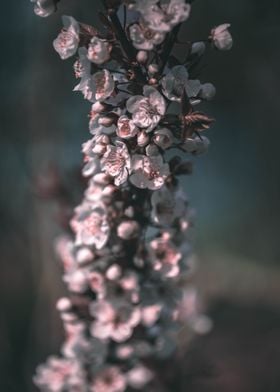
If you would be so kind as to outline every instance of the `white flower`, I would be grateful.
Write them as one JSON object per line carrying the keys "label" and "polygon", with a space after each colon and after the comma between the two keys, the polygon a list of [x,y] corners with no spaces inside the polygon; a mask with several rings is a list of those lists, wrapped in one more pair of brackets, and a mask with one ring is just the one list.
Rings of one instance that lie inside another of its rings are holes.
{"label": "white flower", "polygon": [[166,109],[166,105],[165,101],[163,97],[154,87],[148,86],[144,86],[143,92],[143,96],[137,95],[130,98],[127,102],[127,110],[132,114],[132,118],[135,125],[146,129],[146,133],[152,131],[157,125],[165,113]]}
{"label": "white flower", "polygon": [[110,59],[110,54],[112,49],[112,45],[107,41],[103,39],[101,39],[95,36],[91,40],[88,47],[88,59],[92,62],[99,65],[104,63]]}
{"label": "white flower", "polygon": [[96,249],[100,249],[104,247],[108,239],[110,232],[110,230],[107,218],[106,209],[101,203],[94,205],[89,205],[85,203],[75,209],[75,214],[71,221],[71,226],[76,234],[76,243],[79,244],[90,245],[94,245]]}
{"label": "white flower", "polygon": [[166,149],[172,146],[173,142],[174,142],[174,138],[172,133],[169,129],[165,128],[160,128],[162,129],[158,129],[154,132],[154,136],[153,139],[154,143],[160,147],[165,150]]}
{"label": "white flower", "polygon": [[130,182],[135,186],[142,189],[149,188],[147,189],[155,190],[160,188],[164,185],[165,179],[170,175],[169,165],[163,162],[161,155],[148,157],[144,155],[140,155],[136,154],[133,158],[133,173],[130,177]]}
{"label": "white flower", "polygon": [[36,15],[43,17],[47,17],[56,11],[56,5],[57,1],[55,0],[31,0],[31,2],[36,3],[34,7],[34,11]]}
{"label": "white flower", "polygon": [[229,50],[231,49],[233,44],[233,40],[231,35],[228,29],[230,26],[230,24],[226,23],[212,29],[210,39],[212,40],[215,47],[220,50]]}
{"label": "white flower", "polygon": [[153,31],[143,24],[134,24],[129,27],[129,34],[133,44],[136,49],[148,51],[154,49],[154,47],[160,44],[164,41],[165,37],[165,33]]}
{"label": "white flower", "polygon": [[120,369],[116,366],[112,366],[102,369],[97,375],[90,389],[90,392],[124,392],[126,389],[126,376],[121,373]]}
{"label": "white flower", "polygon": [[100,339],[105,339],[110,338],[118,343],[128,340],[131,336],[135,327],[140,323],[141,315],[139,308],[132,305],[127,302],[115,300],[112,303],[104,300],[100,300],[91,304],[90,308],[90,312],[95,319],[91,326],[91,335]]}
{"label": "white flower", "polygon": [[137,1],[136,9],[140,12],[145,22],[152,30],[162,32],[169,32],[173,27],[189,18],[191,6],[184,1],[186,0],[168,0],[170,1],[161,0],[158,6],[156,1],[148,2],[146,1],[142,6],[142,1]]}
{"label": "white flower", "polygon": [[107,150],[101,160],[101,169],[114,178],[114,183],[118,186],[122,184],[127,181],[128,174],[130,173],[131,167],[131,161],[126,144],[120,141],[116,141],[116,146],[110,145],[107,146]]}
{"label": "white flower", "polygon": [[68,58],[74,55],[78,49],[79,43],[79,38],[80,28],[78,23],[73,17],[69,16],[63,16],[62,19],[64,27],[62,31],[54,41],[53,44],[54,48],[58,53],[63,60]]}
{"label": "white flower", "polygon": [[121,116],[120,116],[118,121],[117,128],[116,132],[119,137],[124,139],[128,139],[133,137],[137,134],[139,130],[131,119],[124,115],[123,115]]}
{"label": "white flower", "polygon": [[85,99],[89,100],[89,101],[94,103],[97,101],[101,101],[101,102],[105,100],[112,95],[113,91],[114,91],[115,85],[113,78],[109,71],[105,69],[96,73],[92,75],[87,76],[81,79],[81,81],[74,89],[74,91],[81,91],[83,94]]}
{"label": "white flower", "polygon": [[190,80],[189,77],[188,72],[184,66],[179,65],[172,68],[170,72],[162,79],[162,92],[168,99],[172,101],[176,101],[180,102],[184,92],[185,91],[188,97],[192,98],[197,96],[201,89],[201,85],[199,80]]}

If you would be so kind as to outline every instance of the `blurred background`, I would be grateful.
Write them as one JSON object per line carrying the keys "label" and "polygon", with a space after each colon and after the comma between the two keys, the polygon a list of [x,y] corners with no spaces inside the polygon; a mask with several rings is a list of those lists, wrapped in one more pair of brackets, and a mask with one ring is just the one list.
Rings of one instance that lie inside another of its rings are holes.
{"label": "blurred background", "polygon": [[[199,265],[194,280],[200,291],[207,313],[213,318],[214,328],[207,336],[196,338],[186,356],[184,392],[280,392],[280,255],[279,238],[280,199],[279,134],[280,48],[280,0],[265,2],[261,0],[198,0],[194,3],[192,15],[182,35],[192,40],[205,38],[213,26],[226,22],[231,23],[235,43],[232,51],[224,53],[214,52],[210,53],[201,77],[202,81],[215,83],[218,97],[204,108],[218,120],[208,135],[212,142],[208,155],[194,159],[195,167],[194,174],[184,180],[183,185],[196,212],[195,247]],[[52,42],[61,28],[61,14],[69,14],[82,21],[96,26],[96,13],[101,7],[97,0],[63,0],[58,13],[46,20],[33,15],[33,5],[27,0],[11,0],[2,3],[0,18],[2,57],[1,63],[0,192],[1,303],[0,324],[0,392],[30,392],[35,390],[31,379],[37,364],[45,360],[47,355],[58,352],[62,337],[62,328],[55,309],[55,301],[64,291],[60,269],[53,252],[53,241],[59,230],[57,222],[57,204],[42,200],[36,191],[35,178],[41,173],[41,181],[48,166],[55,165],[68,186],[75,187],[74,202],[78,201],[80,196],[75,174],[81,163],[80,145],[88,138],[88,113],[91,105],[71,91],[75,83],[72,71],[72,60],[62,62],[52,48]]]}

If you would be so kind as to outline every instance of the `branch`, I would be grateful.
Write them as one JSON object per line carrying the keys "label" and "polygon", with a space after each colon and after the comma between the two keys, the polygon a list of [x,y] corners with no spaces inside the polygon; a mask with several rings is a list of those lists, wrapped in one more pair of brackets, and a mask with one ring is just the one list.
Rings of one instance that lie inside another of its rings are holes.
{"label": "branch", "polygon": [[146,79],[136,59],[136,50],[128,39],[126,34],[120,21],[117,15],[117,11],[114,9],[108,9],[106,4],[106,0],[101,0],[107,12],[112,23],[112,28],[116,36],[120,43],[123,50],[135,72],[137,79],[142,82],[146,82]]}
{"label": "branch", "polygon": [[168,38],[164,46],[163,51],[161,57],[162,64],[159,73],[161,74],[163,71],[165,67],[172,50],[177,38],[181,25],[182,24],[179,24],[173,29]]}

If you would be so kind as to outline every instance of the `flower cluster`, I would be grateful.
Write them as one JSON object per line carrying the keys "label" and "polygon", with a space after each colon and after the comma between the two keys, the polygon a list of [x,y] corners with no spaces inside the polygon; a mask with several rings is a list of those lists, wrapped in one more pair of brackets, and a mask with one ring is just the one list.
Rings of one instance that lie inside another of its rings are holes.
{"label": "flower cluster", "polygon": [[[178,286],[179,279],[191,270],[191,249],[187,236],[192,225],[192,215],[185,197],[179,186],[177,176],[190,173],[192,165],[178,156],[166,152],[183,151],[190,156],[206,152],[210,141],[201,133],[210,127],[213,120],[205,114],[195,109],[201,102],[211,100],[215,94],[215,87],[210,83],[201,83],[194,75],[193,71],[204,55],[207,42],[221,50],[230,49],[232,41],[227,24],[214,28],[206,42],[187,43],[187,57],[182,61],[168,62],[171,49],[170,43],[175,28],[188,19],[192,7],[183,0],[135,0],[117,1],[103,1],[108,8],[103,33],[68,16],[63,16],[63,27],[53,46],[63,60],[75,55],[74,72],[78,82],[73,91],[80,91],[85,99],[91,103],[89,126],[91,138],[81,146],[84,157],[83,176],[89,180],[82,202],[75,210],[70,223],[73,237],[63,236],[57,240],[56,249],[64,270],[63,277],[71,296],[59,300],[57,306],[64,324],[66,339],[62,347],[62,357],[51,357],[46,364],[39,367],[34,381],[43,391],[54,392],[72,391],[87,392],[122,392],[129,388],[141,390],[160,390],[154,383],[156,368],[148,365],[150,359],[170,358],[176,351],[176,334],[184,325],[197,332],[206,332],[210,322],[200,313],[194,289],[184,290]],[[55,10],[56,1],[37,1],[34,11],[44,17]],[[134,20],[129,26],[122,27],[117,16],[119,7],[125,10],[128,19]]]}

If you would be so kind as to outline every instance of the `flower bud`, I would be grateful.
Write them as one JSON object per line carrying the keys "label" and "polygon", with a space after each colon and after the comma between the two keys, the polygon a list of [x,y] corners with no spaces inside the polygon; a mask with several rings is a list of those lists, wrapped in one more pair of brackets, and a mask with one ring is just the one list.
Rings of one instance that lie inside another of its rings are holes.
{"label": "flower bud", "polygon": [[100,113],[104,111],[106,108],[106,106],[100,102],[97,101],[97,102],[93,104],[91,108],[92,112],[96,113]]}
{"label": "flower bud", "polygon": [[114,119],[113,117],[103,116],[98,119],[98,123],[101,125],[106,126],[104,127],[109,127],[114,123]]}
{"label": "flower bud", "polygon": [[146,51],[140,50],[139,52],[138,50],[137,56],[136,58],[139,63],[144,64],[147,62],[148,58],[148,53]]}
{"label": "flower bud", "polygon": [[199,96],[202,98],[206,100],[210,100],[213,99],[216,94],[216,89],[214,85],[210,83],[206,83],[201,86],[201,90]]}
{"label": "flower bud", "polygon": [[72,304],[69,298],[63,297],[58,300],[56,306],[57,310],[61,312],[66,312],[71,310],[72,306]]}
{"label": "flower bud", "polygon": [[203,42],[196,42],[192,44],[191,51],[191,55],[196,55],[200,57],[201,56],[204,54],[206,47],[205,43]]}
{"label": "flower bud", "polygon": [[128,240],[137,237],[140,228],[138,223],[135,221],[123,221],[118,227],[117,229],[117,233],[119,237],[125,240]]}
{"label": "flower bud", "polygon": [[148,71],[151,76],[152,76],[158,73],[159,69],[159,66],[156,64],[150,64],[148,67]]}
{"label": "flower bud", "polygon": [[115,280],[120,278],[121,274],[121,267],[119,265],[115,264],[111,265],[106,272],[106,275],[107,279],[111,280]]}
{"label": "flower bud", "polygon": [[172,145],[173,141],[173,137],[172,133],[169,129],[165,128],[163,128],[155,131],[154,137],[153,139],[154,143],[163,149],[167,149],[168,148]]}
{"label": "flower bud", "polygon": [[142,147],[146,146],[149,142],[149,137],[145,131],[142,131],[138,133],[137,138],[137,142],[140,147]]}
{"label": "flower bud", "polygon": [[100,173],[96,174],[93,178],[93,180],[96,184],[101,185],[108,185],[110,182],[110,180],[108,176],[104,173]]}
{"label": "flower bud", "polygon": [[82,247],[77,251],[76,256],[77,261],[79,264],[83,264],[88,262],[92,260],[94,257],[93,253],[92,252],[89,248],[85,247]]}

